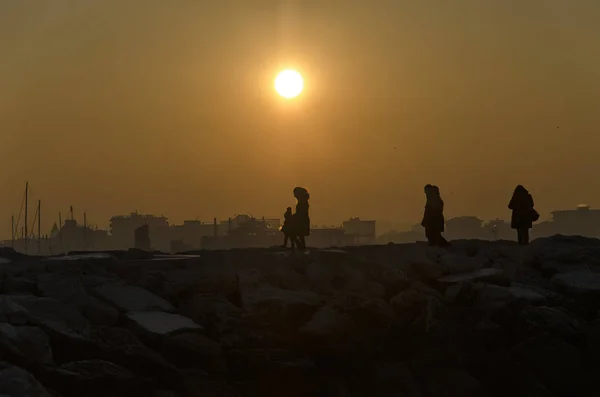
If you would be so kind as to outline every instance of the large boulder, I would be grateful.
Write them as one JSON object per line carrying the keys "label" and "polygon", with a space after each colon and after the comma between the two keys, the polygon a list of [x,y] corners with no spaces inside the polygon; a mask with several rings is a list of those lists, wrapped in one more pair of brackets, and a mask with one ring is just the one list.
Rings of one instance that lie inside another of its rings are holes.
{"label": "large boulder", "polygon": [[93,397],[116,396],[135,396],[144,397],[152,393],[154,386],[151,380],[136,377],[128,370],[110,362],[99,360],[86,360],[66,363],[55,369],[51,369],[45,377],[47,383],[66,397],[88,396]]}
{"label": "large boulder", "polygon": [[6,296],[0,296],[0,322],[5,322],[9,323],[13,325],[26,325],[29,319],[29,314],[27,310],[22,306],[16,303],[10,298]]}
{"label": "large boulder", "polygon": [[235,327],[239,322],[243,312],[243,310],[229,301],[225,298],[220,296],[203,296],[197,294],[190,298],[182,301],[178,307],[179,313],[190,318],[196,323],[204,325],[209,333],[217,335],[228,331]]}
{"label": "large boulder", "polygon": [[6,323],[0,323],[0,350],[4,357],[8,358],[12,362],[30,368],[39,368],[45,365],[53,365],[53,356],[47,335],[41,329],[36,327],[24,326],[15,327]]}
{"label": "large boulder", "polygon": [[282,349],[255,349],[251,350],[234,350],[229,353],[228,360],[230,375],[248,395],[256,395],[268,397],[286,396],[295,397],[318,395],[320,378],[313,361],[310,357],[304,354]]}
{"label": "large boulder", "polygon": [[165,312],[175,312],[174,308],[168,301],[142,288],[130,285],[114,284],[105,284],[93,289],[93,293],[97,298],[106,302],[114,306],[122,312],[148,311],[157,310]]}
{"label": "large boulder", "polygon": [[572,271],[555,275],[551,281],[552,285],[558,290],[572,295],[579,296],[583,295],[592,298],[600,299],[600,273],[587,269],[580,269],[582,270]]}
{"label": "large boulder", "polygon": [[432,369],[423,380],[424,394],[428,396],[443,397],[452,397],[456,396],[473,397],[483,397],[492,396],[483,383],[474,377],[465,370],[456,368],[452,369]]}
{"label": "large boulder", "polygon": [[168,360],[182,368],[199,368],[204,369],[208,373],[221,374],[226,372],[227,364],[220,344],[202,335],[195,333],[185,333],[166,338],[163,342],[162,347],[162,353]]}
{"label": "large boulder", "polygon": [[574,395],[582,395],[589,390],[589,384],[586,384],[583,370],[581,353],[573,346],[561,339],[546,335],[540,335],[525,341],[511,349],[512,354],[520,361],[525,364],[553,395],[561,396]]}
{"label": "large boulder", "polygon": [[358,338],[354,321],[350,315],[346,314],[335,308],[329,307],[325,307],[318,310],[307,323],[302,326],[299,330],[299,334],[307,347],[317,350],[326,348],[335,350],[348,348],[348,346],[352,346],[359,338]]}
{"label": "large boulder", "polygon": [[96,328],[91,330],[89,343],[82,349],[78,360],[90,358],[97,358],[112,362],[126,368],[139,376],[143,376],[147,375],[158,380],[163,384],[168,385],[176,384],[176,377],[177,371],[175,367],[161,356],[149,348],[144,344],[132,333],[126,329],[114,327],[101,328]]}
{"label": "large boulder", "polygon": [[437,282],[444,285],[450,285],[460,283],[482,281],[482,282],[499,283],[505,284],[506,280],[503,272],[501,269],[489,268],[485,268],[477,270],[462,273],[448,274],[437,279]]}
{"label": "large boulder", "polygon": [[132,312],[125,314],[128,326],[131,331],[142,336],[156,337],[171,336],[188,332],[196,332],[201,331],[203,327],[195,323],[189,318],[177,314],[155,311],[141,311],[137,312]]}
{"label": "large boulder", "polygon": [[92,326],[104,326],[108,327],[113,326],[119,321],[119,311],[112,306],[92,297],[90,297],[85,304],[79,309]]}
{"label": "large boulder", "polygon": [[399,293],[390,300],[390,304],[396,314],[399,326],[405,326],[410,325],[423,316],[427,317],[427,308],[436,306],[441,303],[444,299],[437,291],[432,289],[421,283],[413,282],[411,287]]}
{"label": "large boulder", "polygon": [[44,387],[44,386],[35,379],[33,375],[20,368],[16,367],[4,362],[0,363],[0,396],[7,397],[52,397]]}
{"label": "large boulder", "polygon": [[247,316],[254,321],[269,324],[278,327],[295,329],[308,320],[321,304],[321,300],[315,292],[303,290],[297,291],[271,287],[265,281],[261,273],[257,270],[252,269],[238,274],[239,293],[242,306]]}
{"label": "large boulder", "polygon": [[83,286],[80,278],[76,276],[64,275],[52,273],[43,273],[37,275],[37,289],[40,296],[52,298],[60,301],[66,304],[72,305],[78,308],[84,307],[88,300],[88,296]]}
{"label": "large boulder", "polygon": [[28,324],[40,327],[49,336],[56,359],[60,362],[64,359],[61,355],[76,352],[80,344],[84,343],[89,332],[89,322],[78,310],[55,299],[31,296],[13,296],[11,299],[19,305],[27,309],[28,313]]}

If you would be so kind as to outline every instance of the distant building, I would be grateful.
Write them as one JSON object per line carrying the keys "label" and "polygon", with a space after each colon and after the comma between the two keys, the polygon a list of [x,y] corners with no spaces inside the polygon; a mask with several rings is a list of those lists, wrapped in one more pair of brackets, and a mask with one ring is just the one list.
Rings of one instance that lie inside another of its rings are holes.
{"label": "distant building", "polygon": [[228,231],[227,235],[221,235],[215,234],[211,236],[203,236],[201,242],[202,249],[226,249],[237,248],[268,247],[281,244],[282,233],[277,229],[272,229],[265,220],[255,218],[245,215],[239,215],[227,221]]}
{"label": "distant building", "polygon": [[347,221],[343,222],[343,231],[348,241],[349,245],[365,245],[374,244],[376,240],[376,221],[372,220],[361,220],[357,216]]}
{"label": "distant building", "polygon": [[551,213],[552,217],[550,220],[538,223],[534,227],[532,233],[533,237],[545,237],[557,234],[570,235],[579,235],[589,237],[600,237],[600,210],[596,209],[591,209],[589,205],[582,204],[571,210],[558,210]]}
{"label": "distant building", "polygon": [[475,216],[461,216],[463,217],[458,217],[447,220],[445,231],[445,237],[452,240],[461,239],[491,239],[491,236],[484,236],[483,221]]}
{"label": "distant building", "polygon": [[310,236],[306,239],[308,247],[323,248],[333,247],[335,246],[340,247],[344,246],[351,245],[350,241],[343,228],[337,227],[339,228],[311,228]]}
{"label": "distant building", "polygon": [[483,231],[484,239],[489,240],[514,240],[517,234],[512,230],[510,226],[510,222],[497,218],[497,219],[486,222],[483,227]]}
{"label": "distant building", "polygon": [[152,249],[167,252],[170,250],[170,229],[167,217],[142,214],[135,212],[127,216],[115,216],[110,219],[110,224],[111,244],[114,249],[128,249],[135,246],[134,235],[134,231],[141,226],[147,225],[149,229],[149,236],[152,243]]}
{"label": "distant building", "polygon": [[[180,252],[188,250],[197,250],[202,248],[201,242],[203,237],[214,236],[216,231],[216,235],[227,233],[222,227],[215,230],[215,223],[205,223],[198,220],[187,220],[181,225],[175,225],[171,227],[171,232],[170,236],[171,244],[171,252]],[[173,244],[175,244],[176,249],[173,249]]]}

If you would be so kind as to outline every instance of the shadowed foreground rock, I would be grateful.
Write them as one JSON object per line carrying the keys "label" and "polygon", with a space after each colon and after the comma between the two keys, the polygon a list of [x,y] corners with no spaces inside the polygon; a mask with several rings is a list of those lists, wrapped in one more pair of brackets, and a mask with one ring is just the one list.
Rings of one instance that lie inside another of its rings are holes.
{"label": "shadowed foreground rock", "polygon": [[404,396],[408,397],[503,396],[543,397],[600,396],[600,240],[558,236],[537,240],[524,248],[508,242],[456,241],[450,250],[432,248],[420,243],[311,251],[307,254],[264,249],[203,252],[196,256],[167,257],[142,252],[138,255],[118,253],[60,258],[31,258],[7,251],[0,264],[0,395],[8,397],[119,397],[123,396],[186,397],[211,396],[289,397]]}

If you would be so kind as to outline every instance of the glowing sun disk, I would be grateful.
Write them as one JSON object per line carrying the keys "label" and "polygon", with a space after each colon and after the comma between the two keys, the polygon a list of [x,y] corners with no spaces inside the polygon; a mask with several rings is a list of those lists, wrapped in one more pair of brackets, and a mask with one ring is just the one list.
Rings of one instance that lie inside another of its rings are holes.
{"label": "glowing sun disk", "polygon": [[304,81],[300,73],[294,70],[284,70],[279,73],[275,79],[274,84],[275,89],[279,95],[285,98],[291,99],[297,97],[303,91],[304,85]]}

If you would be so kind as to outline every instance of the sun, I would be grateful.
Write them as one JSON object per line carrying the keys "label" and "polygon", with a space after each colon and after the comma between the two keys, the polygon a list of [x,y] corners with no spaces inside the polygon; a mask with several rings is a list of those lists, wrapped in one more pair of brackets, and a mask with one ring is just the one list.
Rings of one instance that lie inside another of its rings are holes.
{"label": "sun", "polygon": [[289,99],[297,97],[303,91],[304,85],[304,81],[300,73],[294,70],[287,69],[280,72],[275,79],[274,83],[274,87],[278,94],[283,97]]}

